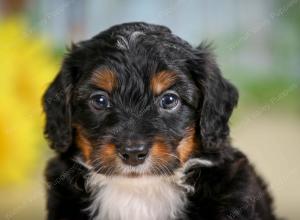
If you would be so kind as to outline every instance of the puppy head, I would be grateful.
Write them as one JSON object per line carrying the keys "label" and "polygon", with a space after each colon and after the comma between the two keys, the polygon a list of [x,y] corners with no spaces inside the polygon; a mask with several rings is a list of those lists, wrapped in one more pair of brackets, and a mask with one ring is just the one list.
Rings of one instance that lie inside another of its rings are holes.
{"label": "puppy head", "polygon": [[130,23],[115,26],[103,32],[91,39],[73,46],[63,63],[61,70],[44,95],[43,102],[46,118],[45,134],[52,147],[62,154],[69,153],[74,157],[78,157],[95,172],[107,175],[124,175],[128,176],[145,175],[170,175],[190,158],[198,156],[213,149],[218,150],[226,143],[229,133],[228,120],[235,105],[238,97],[236,89],[223,78],[208,48],[204,46],[193,48],[187,43],[171,33],[166,27],[141,23]]}

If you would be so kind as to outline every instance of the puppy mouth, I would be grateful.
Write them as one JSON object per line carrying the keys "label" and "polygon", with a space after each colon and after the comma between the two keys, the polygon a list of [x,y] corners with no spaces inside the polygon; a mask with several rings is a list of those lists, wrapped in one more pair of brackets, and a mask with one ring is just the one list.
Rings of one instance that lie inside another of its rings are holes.
{"label": "puppy mouth", "polygon": [[134,178],[146,176],[169,176],[174,175],[174,170],[166,164],[163,163],[156,158],[152,158],[149,154],[146,159],[141,163],[136,165],[128,164],[124,163],[120,158],[116,158],[114,162],[109,165],[107,164],[105,168],[101,168],[97,169],[95,167],[91,167],[92,171],[93,172],[107,176],[121,176],[125,177]]}
{"label": "puppy mouth", "polygon": [[139,176],[147,176],[158,175],[158,173],[154,171],[159,168],[155,168],[153,162],[152,162],[150,157],[146,157],[148,158],[141,163],[135,164],[131,163],[131,164],[124,163],[124,161],[117,161],[117,166],[118,174],[122,176],[138,177]]}
{"label": "puppy mouth", "polygon": [[123,164],[120,167],[119,165],[120,174],[121,176],[134,177],[146,176],[153,175],[150,168],[150,165],[147,159],[143,164],[140,164],[135,166]]}

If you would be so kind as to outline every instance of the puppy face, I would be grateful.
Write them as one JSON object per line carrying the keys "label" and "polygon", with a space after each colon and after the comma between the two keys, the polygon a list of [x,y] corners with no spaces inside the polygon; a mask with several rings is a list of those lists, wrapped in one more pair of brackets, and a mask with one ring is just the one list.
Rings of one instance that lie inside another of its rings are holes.
{"label": "puppy face", "polygon": [[61,71],[47,91],[44,97],[44,107],[47,118],[45,133],[53,148],[57,149],[61,153],[68,153],[73,158],[78,158],[95,172],[107,175],[122,175],[129,176],[152,175],[172,175],[175,170],[183,165],[189,158],[198,156],[214,148],[218,149],[226,140],[228,133],[227,122],[233,108],[237,101],[237,92],[229,83],[222,78],[217,67],[206,48],[195,49],[185,42],[174,35],[165,27],[140,23],[132,23],[115,26],[101,33],[90,40],[82,42],[72,48],[64,62]]}
{"label": "puppy face", "polygon": [[[145,60],[144,65],[131,59],[130,50],[122,51],[121,59],[129,59],[123,62],[110,62],[115,59],[103,53],[106,58],[102,63],[95,63],[94,67],[74,90],[73,105],[73,125],[76,131],[76,144],[81,152],[84,161],[91,166],[98,172],[106,174],[131,175],[171,174],[173,170],[185,162],[191,155],[196,153],[199,149],[195,132],[195,122],[200,93],[191,77],[178,68],[173,68],[163,64],[163,60],[150,60],[145,48],[145,53],[139,58]],[[144,49],[140,45],[138,49]]]}

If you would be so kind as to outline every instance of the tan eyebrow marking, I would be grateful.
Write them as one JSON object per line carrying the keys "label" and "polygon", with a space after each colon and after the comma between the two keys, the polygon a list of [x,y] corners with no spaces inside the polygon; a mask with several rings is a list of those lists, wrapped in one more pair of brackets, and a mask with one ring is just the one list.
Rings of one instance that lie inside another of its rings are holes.
{"label": "tan eyebrow marking", "polygon": [[107,68],[102,68],[95,71],[94,72],[91,80],[93,84],[100,88],[100,89],[110,92],[117,86],[117,80],[116,73],[113,71]]}
{"label": "tan eyebrow marking", "polygon": [[176,76],[175,72],[165,70],[157,73],[151,78],[150,87],[155,96],[160,94],[171,86],[175,83],[177,79],[177,74]]}

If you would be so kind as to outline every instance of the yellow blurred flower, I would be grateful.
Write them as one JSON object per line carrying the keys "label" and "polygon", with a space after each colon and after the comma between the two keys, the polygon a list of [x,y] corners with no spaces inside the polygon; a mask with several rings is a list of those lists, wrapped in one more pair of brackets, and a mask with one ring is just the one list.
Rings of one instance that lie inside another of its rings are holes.
{"label": "yellow blurred flower", "polygon": [[43,121],[41,103],[41,97],[44,91],[58,69],[58,64],[51,54],[50,45],[41,37],[37,35],[31,34],[23,20],[20,18],[12,18],[0,23],[0,88],[0,185],[19,182],[24,180],[30,173],[37,164],[39,156],[41,155],[43,142],[42,131]]}

